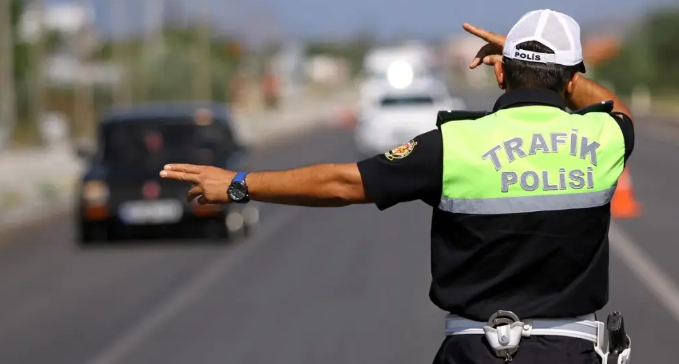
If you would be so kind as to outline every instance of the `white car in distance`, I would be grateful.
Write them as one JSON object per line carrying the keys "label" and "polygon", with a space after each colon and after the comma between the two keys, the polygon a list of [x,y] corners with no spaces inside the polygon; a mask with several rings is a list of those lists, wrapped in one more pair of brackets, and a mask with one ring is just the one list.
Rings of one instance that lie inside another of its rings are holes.
{"label": "white car in distance", "polygon": [[440,110],[465,110],[465,103],[458,98],[451,97],[447,89],[443,83],[430,77],[424,78],[416,78],[408,82],[402,80],[394,82],[378,80],[370,81],[363,86],[359,108],[358,122],[355,129],[355,144],[361,157],[369,157],[386,152],[412,139],[416,136],[432,130],[436,128],[437,115]]}

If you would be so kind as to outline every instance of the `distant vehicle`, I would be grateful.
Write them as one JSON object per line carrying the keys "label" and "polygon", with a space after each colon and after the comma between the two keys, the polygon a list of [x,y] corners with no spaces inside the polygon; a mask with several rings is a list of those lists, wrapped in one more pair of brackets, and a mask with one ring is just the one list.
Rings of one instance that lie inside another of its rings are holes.
{"label": "distant vehicle", "polygon": [[152,103],[113,110],[101,119],[98,129],[98,150],[92,154],[82,149],[77,151],[80,157],[87,158],[89,163],[79,185],[77,193],[77,229],[80,243],[84,244],[116,237],[139,237],[156,231],[173,235],[188,232],[191,237],[196,236],[227,241],[235,233],[247,233],[257,218],[256,207],[249,205],[241,211],[235,206],[208,205],[204,206],[186,202],[185,198],[187,191],[185,184],[159,178],[159,173],[166,163],[185,163],[217,166],[234,170],[244,170],[245,149],[237,142],[231,127],[231,116],[227,107],[220,104],[198,104],[187,103]]}
{"label": "distant vehicle", "polygon": [[466,106],[462,100],[452,97],[443,83],[431,77],[415,78],[403,64],[395,66],[396,71],[387,77],[388,81],[374,81],[364,85],[361,91],[358,122],[355,129],[355,144],[361,157],[367,157],[386,152],[399,145],[407,142],[416,136],[436,128],[437,113],[441,110],[464,110]]}
{"label": "distant vehicle", "polygon": [[364,57],[363,66],[363,70],[366,76],[367,82],[376,81],[386,81],[389,68],[397,61],[406,63],[410,66],[415,77],[427,77],[431,75],[435,63],[433,55],[429,49],[423,45],[418,44],[400,45],[402,46],[376,48],[372,50]]}

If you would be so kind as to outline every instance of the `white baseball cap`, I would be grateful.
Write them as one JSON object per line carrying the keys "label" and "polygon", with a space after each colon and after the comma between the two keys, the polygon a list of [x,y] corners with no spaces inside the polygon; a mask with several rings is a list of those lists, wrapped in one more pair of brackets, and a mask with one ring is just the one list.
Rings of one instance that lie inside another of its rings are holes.
{"label": "white baseball cap", "polygon": [[[556,11],[547,9],[532,11],[524,15],[513,27],[507,36],[503,51],[504,57],[517,60],[542,63],[552,63],[565,66],[573,66],[580,65],[580,72],[585,72],[580,35],[580,26],[572,17]],[[517,45],[530,41],[536,41],[551,49],[555,54],[540,53],[517,49]]]}

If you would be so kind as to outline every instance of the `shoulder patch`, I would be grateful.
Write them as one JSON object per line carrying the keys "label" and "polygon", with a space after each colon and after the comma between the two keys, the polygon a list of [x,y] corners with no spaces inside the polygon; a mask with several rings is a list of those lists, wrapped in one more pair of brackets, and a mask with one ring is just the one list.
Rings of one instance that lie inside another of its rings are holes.
{"label": "shoulder patch", "polygon": [[406,157],[411,154],[418,142],[414,140],[410,140],[410,141],[399,146],[389,151],[384,154],[387,159],[391,161],[398,159],[402,159]]}

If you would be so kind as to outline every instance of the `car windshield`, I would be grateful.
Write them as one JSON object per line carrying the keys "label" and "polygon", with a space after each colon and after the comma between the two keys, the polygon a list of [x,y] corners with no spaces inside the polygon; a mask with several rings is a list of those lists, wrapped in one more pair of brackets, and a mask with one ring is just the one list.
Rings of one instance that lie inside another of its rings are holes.
{"label": "car windshield", "polygon": [[129,120],[110,123],[102,128],[103,156],[103,162],[114,168],[118,167],[128,169],[156,170],[168,163],[183,163],[216,165],[223,164],[219,161],[233,151],[234,144],[228,132],[215,123],[208,125],[197,125],[191,120],[173,119],[152,119],[150,120]]}
{"label": "car windshield", "polygon": [[380,105],[383,107],[416,106],[430,106],[434,104],[434,99],[427,95],[414,95],[412,96],[391,96],[385,97],[380,100]]}

